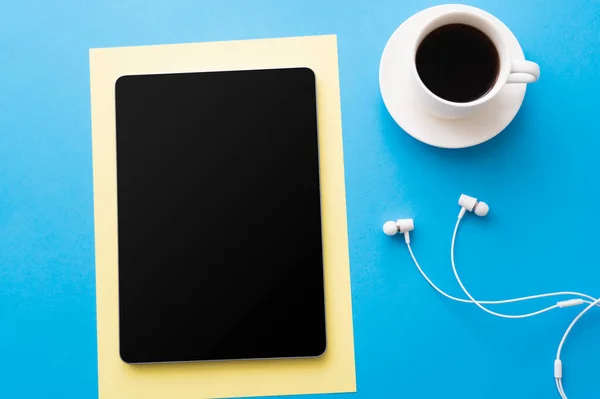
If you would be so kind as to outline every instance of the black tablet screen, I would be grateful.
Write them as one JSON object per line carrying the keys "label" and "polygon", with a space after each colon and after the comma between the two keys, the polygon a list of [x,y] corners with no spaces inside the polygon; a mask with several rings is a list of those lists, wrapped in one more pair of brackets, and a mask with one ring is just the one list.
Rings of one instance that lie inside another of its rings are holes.
{"label": "black tablet screen", "polygon": [[306,68],[125,76],[116,82],[116,121],[118,212],[120,354],[124,361],[134,363],[320,356],[326,346],[315,78],[313,72]]}

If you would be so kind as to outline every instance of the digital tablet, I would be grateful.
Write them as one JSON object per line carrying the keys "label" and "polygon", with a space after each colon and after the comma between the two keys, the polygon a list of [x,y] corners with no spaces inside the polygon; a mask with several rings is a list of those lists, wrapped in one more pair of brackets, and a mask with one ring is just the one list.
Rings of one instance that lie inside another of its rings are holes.
{"label": "digital tablet", "polygon": [[142,363],[309,357],[321,356],[326,349],[326,334],[321,219],[316,85],[314,72],[307,68],[276,69],[122,76],[115,85],[117,166],[119,341],[121,359],[129,363]]}

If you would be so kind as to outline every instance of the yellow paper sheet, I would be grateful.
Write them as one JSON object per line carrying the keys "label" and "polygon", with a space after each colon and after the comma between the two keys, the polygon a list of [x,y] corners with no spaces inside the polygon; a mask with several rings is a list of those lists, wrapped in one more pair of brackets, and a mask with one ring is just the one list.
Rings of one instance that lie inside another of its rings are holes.
{"label": "yellow paper sheet", "polygon": [[[99,389],[100,399],[192,399],[356,391],[344,179],[339,84],[336,36],[307,37],[101,49],[90,49],[96,261]],[[304,359],[262,360],[136,365],[125,364],[119,357],[118,326],[117,207],[114,85],[119,77],[125,75],[309,66],[315,72],[317,83],[319,145],[320,149],[322,212],[328,348],[321,358]]]}

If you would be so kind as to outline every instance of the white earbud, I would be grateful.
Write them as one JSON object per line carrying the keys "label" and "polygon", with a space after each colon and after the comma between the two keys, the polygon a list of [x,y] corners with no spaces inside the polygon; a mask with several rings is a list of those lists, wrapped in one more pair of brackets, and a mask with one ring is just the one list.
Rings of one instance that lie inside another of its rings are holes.
{"label": "white earbud", "polygon": [[473,197],[461,193],[458,203],[462,208],[460,213],[459,218],[463,217],[466,211],[472,212],[479,216],[486,216],[489,211],[489,206],[484,202],[480,201]]}
{"label": "white earbud", "polygon": [[409,232],[414,230],[414,223],[413,219],[399,219],[396,221],[390,221],[386,222],[383,226],[383,230],[385,234],[389,236],[393,236],[399,233],[403,233],[407,243],[410,243],[410,239]]}

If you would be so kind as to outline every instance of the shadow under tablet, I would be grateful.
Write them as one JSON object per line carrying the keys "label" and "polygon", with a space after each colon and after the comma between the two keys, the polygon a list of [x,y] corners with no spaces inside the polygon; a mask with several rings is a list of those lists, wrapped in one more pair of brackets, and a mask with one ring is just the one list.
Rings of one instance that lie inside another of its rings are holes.
{"label": "shadow under tablet", "polygon": [[325,351],[326,341],[315,77],[309,68],[125,76],[116,81],[116,92],[120,355],[126,363],[141,363],[239,359],[254,359],[320,356]]}

